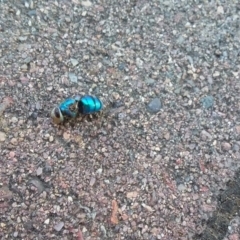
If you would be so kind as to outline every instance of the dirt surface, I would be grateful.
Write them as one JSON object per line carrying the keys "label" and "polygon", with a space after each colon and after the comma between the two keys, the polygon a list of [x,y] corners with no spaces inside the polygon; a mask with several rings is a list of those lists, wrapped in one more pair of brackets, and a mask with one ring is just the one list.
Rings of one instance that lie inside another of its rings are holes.
{"label": "dirt surface", "polygon": [[[0,0],[0,215],[0,239],[71,239],[82,240],[121,239],[172,240],[179,239],[238,240],[240,236],[240,121],[239,81],[240,69],[240,31],[239,26],[240,6],[239,1],[169,0],[121,0],[84,0],[39,1],[29,0]],[[93,118],[79,118],[59,126],[53,124],[49,116],[51,109],[67,97],[86,94],[95,95],[103,101],[105,107],[102,113]]]}

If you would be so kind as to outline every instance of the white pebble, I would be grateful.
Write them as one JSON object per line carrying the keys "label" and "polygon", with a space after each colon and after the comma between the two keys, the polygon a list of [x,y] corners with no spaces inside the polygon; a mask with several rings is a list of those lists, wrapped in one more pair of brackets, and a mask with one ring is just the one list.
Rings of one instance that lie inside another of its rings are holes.
{"label": "white pebble", "polygon": [[44,224],[48,225],[50,221],[50,219],[46,219],[44,222]]}

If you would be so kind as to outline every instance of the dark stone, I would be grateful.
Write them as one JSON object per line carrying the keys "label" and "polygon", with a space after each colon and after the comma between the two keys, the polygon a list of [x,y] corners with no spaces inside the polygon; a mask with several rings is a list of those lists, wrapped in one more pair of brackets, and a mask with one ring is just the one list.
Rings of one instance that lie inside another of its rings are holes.
{"label": "dark stone", "polygon": [[124,106],[124,103],[120,100],[113,102],[112,105],[113,108],[118,108]]}
{"label": "dark stone", "polygon": [[35,16],[36,14],[36,10],[34,9],[35,10],[30,10],[28,13],[29,16]]}
{"label": "dark stone", "polygon": [[121,63],[118,65],[118,69],[121,71],[125,70],[125,64],[124,63]]}
{"label": "dark stone", "polygon": [[38,116],[38,113],[34,111],[34,112],[31,113],[29,117],[29,119],[34,120],[36,120]]}
{"label": "dark stone", "polygon": [[147,106],[147,111],[151,113],[155,113],[159,112],[162,106],[161,107],[161,102],[159,98],[154,98]]}
{"label": "dark stone", "polygon": [[218,240],[218,239],[208,228],[204,233],[200,235],[195,237],[195,238],[192,239],[196,240],[194,239],[203,240]]}

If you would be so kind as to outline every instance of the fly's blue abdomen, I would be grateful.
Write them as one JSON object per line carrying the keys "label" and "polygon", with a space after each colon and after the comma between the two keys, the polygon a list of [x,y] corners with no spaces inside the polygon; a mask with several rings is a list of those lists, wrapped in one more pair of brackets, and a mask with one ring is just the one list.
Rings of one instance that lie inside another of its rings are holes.
{"label": "fly's blue abdomen", "polygon": [[78,107],[79,113],[84,114],[91,114],[100,111],[103,107],[103,103],[97,97],[86,95],[88,96],[84,96],[79,100],[78,105]]}

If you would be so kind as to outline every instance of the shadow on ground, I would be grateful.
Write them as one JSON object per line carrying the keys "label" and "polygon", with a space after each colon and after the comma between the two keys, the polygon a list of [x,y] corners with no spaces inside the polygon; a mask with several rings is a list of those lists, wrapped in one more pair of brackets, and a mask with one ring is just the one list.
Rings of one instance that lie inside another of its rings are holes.
{"label": "shadow on ground", "polygon": [[217,240],[222,239],[226,236],[229,224],[232,219],[239,215],[240,205],[240,169],[238,169],[235,176],[233,180],[231,180],[227,183],[227,187],[225,191],[224,189],[221,194],[218,197],[218,205],[216,210],[213,214],[213,215],[207,222],[203,223],[205,229],[200,235],[196,235],[193,239],[210,240]]}

